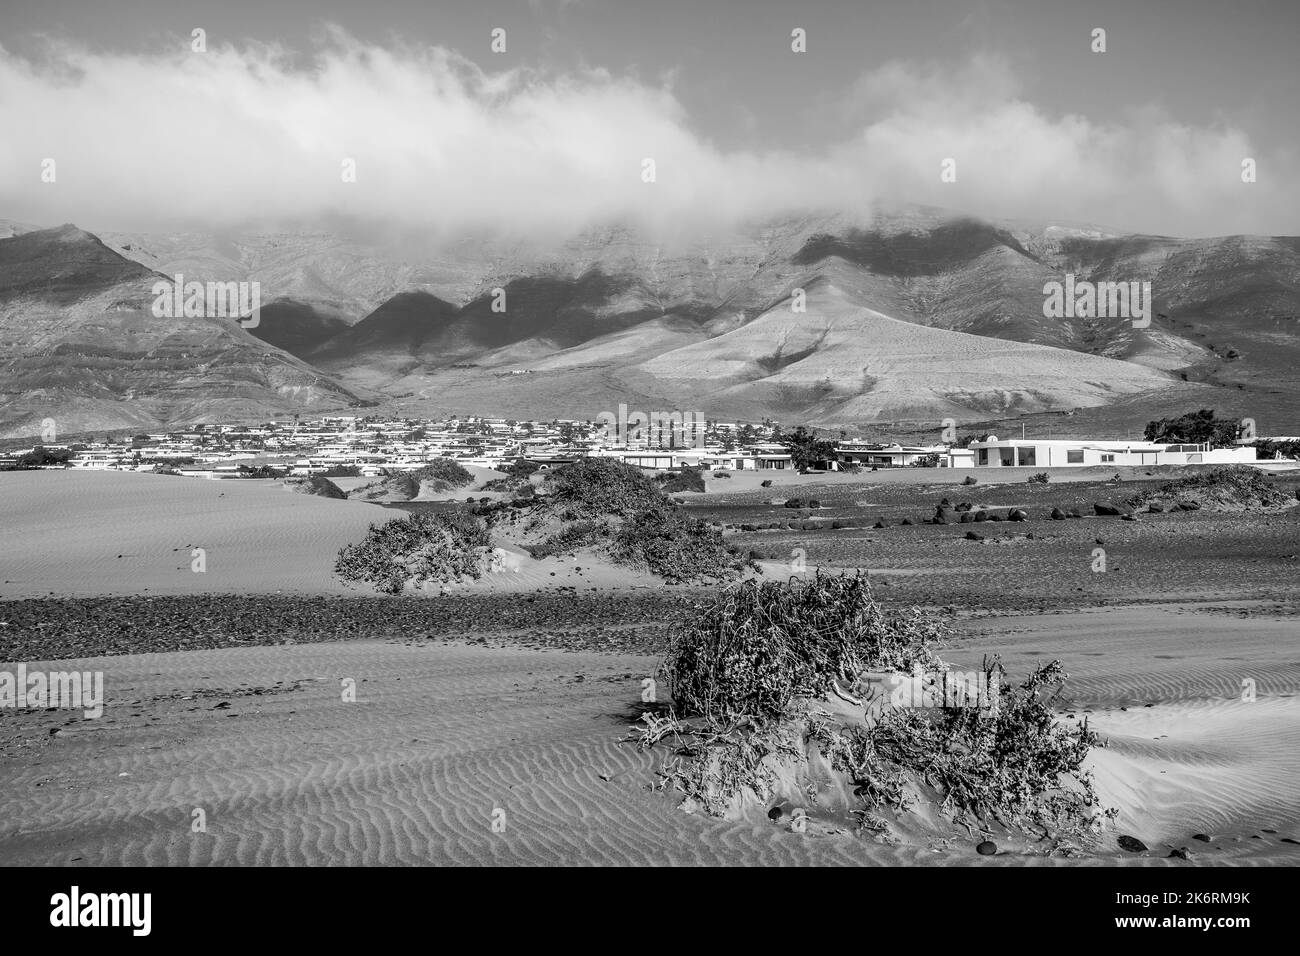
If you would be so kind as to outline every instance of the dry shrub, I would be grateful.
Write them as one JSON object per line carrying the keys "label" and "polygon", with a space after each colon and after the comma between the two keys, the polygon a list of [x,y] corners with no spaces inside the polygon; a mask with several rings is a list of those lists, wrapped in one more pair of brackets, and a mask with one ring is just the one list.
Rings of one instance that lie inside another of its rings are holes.
{"label": "dry shrub", "polygon": [[1131,506],[1147,505],[1156,502],[1167,505],[1180,500],[1192,500],[1212,509],[1261,508],[1273,508],[1288,504],[1289,498],[1274,486],[1265,474],[1252,467],[1244,465],[1235,465],[1201,471],[1162,485],[1154,491],[1134,496],[1126,501]]}
{"label": "dry shrub", "polygon": [[1016,687],[1010,684],[998,659],[984,662],[984,677],[997,706],[983,710],[972,707],[886,708],[875,722],[846,723],[815,706],[837,680],[853,685],[861,671],[946,671],[933,649],[945,632],[939,622],[918,609],[886,611],[874,599],[862,574],[833,576],[821,574],[784,583],[740,583],[677,623],[663,669],[673,696],[673,708],[655,717],[657,732],[637,737],[645,747],[672,734],[674,752],[661,775],[712,813],[723,813],[745,790],[765,799],[771,792],[773,773],[767,755],[802,760],[801,742],[815,743],[836,770],[847,775],[864,804],[864,820],[880,809],[909,810],[909,796],[931,789],[941,811],[956,821],[1082,833],[1105,818],[1083,761],[1098,739],[1085,722],[1072,726],[1058,722],[1048,690],[1061,688],[1066,676],[1058,660],[1042,666]]}
{"label": "dry shrub", "polygon": [[484,523],[461,510],[448,512],[423,512],[371,526],[362,542],[343,546],[336,559],[335,571],[345,579],[370,583],[380,592],[400,593],[408,582],[419,584],[429,580],[453,582],[465,577],[478,578],[481,574],[479,549],[491,546]]}
{"label": "dry shrub", "polygon": [[916,611],[886,612],[873,598],[865,575],[830,575],[819,572],[811,578],[777,582],[748,581],[728,589],[696,616],[677,623],[664,667],[677,707],[685,715],[727,720],[742,717],[770,720],[785,717],[794,698],[824,696],[835,678],[854,683],[860,671],[910,670],[917,664],[930,671],[941,665],[930,646],[943,635],[941,623]]}

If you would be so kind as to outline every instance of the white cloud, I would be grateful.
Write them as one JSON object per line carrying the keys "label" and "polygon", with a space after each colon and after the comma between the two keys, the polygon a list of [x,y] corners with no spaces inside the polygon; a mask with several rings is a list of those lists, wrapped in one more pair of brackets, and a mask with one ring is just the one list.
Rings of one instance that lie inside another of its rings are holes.
{"label": "white cloud", "polygon": [[[255,228],[310,224],[341,218],[452,235],[468,230],[498,229],[538,236],[566,234],[595,221],[629,217],[678,230],[795,209],[862,208],[874,197],[913,200],[986,215],[1074,219],[1170,232],[1296,231],[1296,156],[1258,157],[1244,132],[1227,126],[1187,127],[1149,108],[1114,117],[1048,116],[1024,98],[1015,76],[1001,60],[979,57],[953,70],[899,63],[882,65],[850,90],[839,142],[727,152],[697,134],[670,86],[593,70],[560,75],[520,69],[489,73],[445,48],[369,46],[333,29],[306,61],[273,46],[217,47],[199,55],[181,38],[171,53],[107,53],[59,44],[37,65],[0,49],[0,216],[52,224],[66,220],[100,229]],[[1249,154],[1260,161],[1260,183],[1247,187],[1239,181],[1240,160]],[[958,183],[940,184],[938,166],[945,156],[958,160]],[[57,161],[57,183],[40,183],[40,163],[46,156]],[[340,181],[343,158],[357,160],[357,183]],[[657,183],[642,183],[642,159],[656,161]]]}

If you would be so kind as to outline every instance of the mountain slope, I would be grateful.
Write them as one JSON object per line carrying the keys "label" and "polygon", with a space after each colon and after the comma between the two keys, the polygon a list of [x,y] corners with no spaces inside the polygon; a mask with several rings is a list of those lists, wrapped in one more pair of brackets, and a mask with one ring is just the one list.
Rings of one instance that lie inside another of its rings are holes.
{"label": "mountain slope", "polygon": [[358,398],[307,364],[254,338],[234,320],[210,318],[160,318],[153,315],[153,284],[161,277],[111,251],[95,237],[70,225],[55,229],[35,231],[0,240],[0,435],[39,434],[42,420],[53,418],[59,433],[127,427],[157,427],[166,422],[264,417],[275,411],[347,406]]}
{"label": "mountain slope", "polygon": [[[1300,239],[1259,237],[1200,239],[1115,235],[1094,227],[987,221],[926,207],[898,207],[863,220],[822,211],[754,223],[684,242],[659,242],[628,226],[602,226],[550,248],[477,236],[434,249],[395,235],[388,244],[319,233],[263,236],[113,236],[109,244],[146,268],[130,282],[157,271],[203,280],[255,279],[262,282],[263,322],[250,334],[311,364],[262,345],[300,375],[317,376],[308,402],[319,402],[337,380],[350,392],[340,400],[382,398],[392,409],[415,415],[455,411],[533,417],[591,417],[622,402],[663,410],[689,405],[710,415],[822,423],[932,416],[971,421],[1049,410],[1116,404],[1135,416],[1175,385],[1195,390],[1205,404],[1258,409],[1254,417],[1290,417],[1286,431],[1300,428],[1289,408],[1300,406]],[[1044,317],[1044,286],[1069,274],[1086,281],[1151,282],[1155,309],[1149,328],[1135,328],[1129,318]],[[81,286],[98,268],[121,269],[107,248],[86,257],[67,285],[68,261],[28,264],[2,280],[48,309],[83,307]],[[230,381],[216,376],[206,400],[233,395]],[[790,298],[800,288],[810,297],[807,314],[791,313]],[[505,311],[493,310],[497,288],[505,291]],[[167,415],[193,412],[184,403],[167,406]]]}
{"label": "mountain slope", "polygon": [[309,303],[287,298],[282,298],[261,307],[259,324],[248,329],[251,334],[273,346],[301,358],[318,348],[323,343],[347,330],[350,326],[344,320]]}
{"label": "mountain slope", "polygon": [[655,378],[665,393],[690,396],[692,407],[717,408],[722,415],[746,413],[746,417],[780,413],[831,424],[880,419],[893,420],[997,415],[1103,404],[1110,398],[1161,387],[1167,380],[1163,374],[1126,363],[1065,350],[927,327],[892,318],[862,305],[833,282],[818,279],[807,291],[807,313],[797,315],[783,302],[737,331],[666,353],[637,366],[636,371]]}
{"label": "mountain slope", "polygon": [[[482,296],[465,306],[459,319],[441,322],[396,365],[355,340],[332,352],[324,366],[346,379],[432,409],[543,408],[550,414],[576,415],[617,402],[621,388],[630,399],[670,408],[685,395],[710,414],[824,421],[934,415],[968,420],[1055,408],[1087,407],[1169,385],[1168,373],[1206,381],[1206,369],[1226,361],[1173,321],[1154,317],[1150,328],[1136,329],[1129,318],[1044,317],[1044,284],[1064,280],[1067,270],[1092,281],[1141,281],[1147,275],[1107,249],[1116,239],[1098,231],[984,222],[931,209],[912,208],[859,224],[838,216],[810,216],[756,226],[745,235],[721,237],[728,246],[666,250],[651,248],[622,232],[567,246],[571,276],[563,278],[563,257],[550,262],[545,279],[507,282],[509,314],[493,314]],[[916,334],[896,327],[886,336],[880,323],[857,333],[883,337],[879,347],[893,351],[881,376],[852,340],[823,327],[814,309],[796,318],[788,312],[794,290],[820,294],[839,328],[850,306],[884,319],[1007,345],[970,375],[982,350],[961,337]],[[1271,275],[1289,268],[1286,240],[1273,240],[1280,256],[1259,266]],[[1234,275],[1222,274],[1214,283],[1219,302],[1233,301]],[[586,284],[577,308],[555,289]],[[1065,354],[1021,353],[1016,344],[1046,346]],[[685,330],[685,341],[664,334],[664,320]],[[733,378],[732,355],[744,355],[745,371]],[[1165,282],[1158,276],[1153,291],[1158,311]],[[1267,309],[1286,308],[1292,298],[1263,303]],[[952,382],[933,381],[946,367]],[[1096,263],[1078,261],[1088,249]]]}

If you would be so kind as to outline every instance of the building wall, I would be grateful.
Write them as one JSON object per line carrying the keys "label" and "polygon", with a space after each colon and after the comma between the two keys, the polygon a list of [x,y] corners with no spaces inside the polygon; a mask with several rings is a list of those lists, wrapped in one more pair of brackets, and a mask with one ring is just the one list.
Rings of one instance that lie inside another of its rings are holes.
{"label": "building wall", "polygon": [[975,449],[974,463],[975,467],[1053,467],[1186,465],[1205,464],[1248,464],[1256,461],[1255,448],[1223,448],[1200,451],[1180,451],[1174,452],[1144,448],[1096,448],[1081,442],[1077,447],[1062,445],[1024,443]]}

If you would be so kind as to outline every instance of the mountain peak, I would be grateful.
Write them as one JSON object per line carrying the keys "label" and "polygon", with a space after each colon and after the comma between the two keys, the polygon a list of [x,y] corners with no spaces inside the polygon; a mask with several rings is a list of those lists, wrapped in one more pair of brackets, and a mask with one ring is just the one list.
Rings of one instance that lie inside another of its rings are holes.
{"label": "mountain peak", "polygon": [[45,231],[52,237],[64,242],[88,241],[102,244],[98,238],[92,234],[71,223],[65,223],[57,227]]}
{"label": "mountain peak", "polygon": [[152,271],[112,251],[94,235],[72,224],[65,224],[58,227],[21,233],[0,240],[0,300],[29,296],[60,302],[69,302],[104,290],[119,283],[145,279],[153,275]]}

